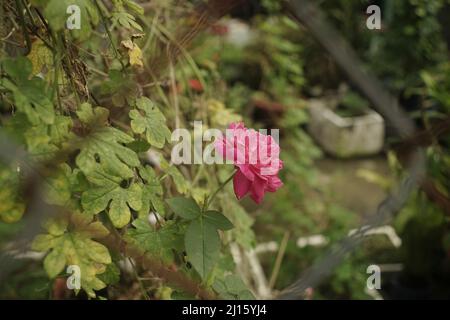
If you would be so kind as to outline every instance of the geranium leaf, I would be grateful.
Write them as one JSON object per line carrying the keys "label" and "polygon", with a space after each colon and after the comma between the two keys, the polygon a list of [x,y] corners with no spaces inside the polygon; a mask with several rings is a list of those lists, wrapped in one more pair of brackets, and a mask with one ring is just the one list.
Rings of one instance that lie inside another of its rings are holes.
{"label": "geranium leaf", "polygon": [[169,165],[165,159],[161,159],[161,168],[172,178],[176,188],[178,192],[182,194],[186,194],[188,192],[189,188],[188,182],[186,180],[180,171],[179,171],[177,167],[173,165]]}
{"label": "geranium leaf", "polygon": [[161,112],[151,100],[145,97],[140,97],[136,102],[137,109],[131,110],[129,114],[131,121],[131,126],[134,132],[138,134],[144,133],[148,143],[157,148],[162,148],[164,145],[166,140],[170,140],[170,131],[166,125],[166,120],[164,116]]}
{"label": "geranium leaf", "polygon": [[108,214],[114,226],[120,228],[129,223],[131,216],[130,207],[135,210],[140,210],[142,203],[142,189],[140,185],[136,183],[132,183],[126,187],[122,185],[125,180],[121,177],[117,176],[104,170],[98,170],[90,173],[87,178],[92,183],[92,187],[83,193],[81,199],[82,206],[88,213],[96,214],[104,210],[109,206]]}
{"label": "geranium leaf", "polygon": [[154,257],[158,258],[167,263],[172,262],[174,257],[172,249],[181,250],[182,246],[182,237],[178,226],[172,221],[167,222],[157,230],[144,219],[138,219],[133,222],[134,228],[128,229],[126,238],[128,242],[135,245],[146,253],[148,253]]}
{"label": "geranium leaf", "polygon": [[56,171],[51,176],[44,179],[44,184],[46,200],[49,204],[53,204],[62,206],[67,204],[71,197],[71,187],[72,173],[71,169],[66,163],[60,165]]}
{"label": "geranium leaf", "polygon": [[52,124],[54,120],[55,115],[50,93],[47,86],[46,82],[42,79],[38,77],[29,77],[32,71],[32,63],[27,57],[21,57],[14,59],[9,58],[3,61],[2,66],[11,79],[2,78],[0,82],[0,86],[10,91],[11,91],[15,104],[19,111],[25,113],[31,124],[36,125],[40,123],[41,121],[46,124]]}
{"label": "geranium leaf", "polygon": [[[94,290],[100,290],[107,285],[96,276],[106,271],[106,265],[111,264],[111,258],[107,248],[98,242],[91,239],[97,236],[88,229],[100,229],[97,227],[92,227],[91,224],[97,224],[100,222],[91,222],[86,224],[79,224],[69,229],[65,228],[62,233],[58,235],[48,234],[42,234],[37,236],[32,245],[32,249],[38,251],[50,251],[44,260],[44,268],[49,276],[53,278],[59,275],[64,269],[65,265],[75,265],[79,267],[81,272],[81,286],[91,298],[96,296]],[[50,223],[46,228],[52,228]],[[100,235],[104,235],[103,231]]]}
{"label": "geranium leaf", "polygon": [[146,166],[139,169],[140,175],[145,182],[143,186],[142,197],[142,206],[139,212],[139,215],[142,216],[149,214],[150,210],[150,203],[159,215],[165,216],[165,211],[164,204],[162,198],[163,190],[161,184],[154,171],[150,166]]}
{"label": "geranium leaf", "polygon": [[[139,166],[140,162],[136,153],[122,144],[131,143],[134,139],[125,133],[115,128],[106,126],[102,126],[99,128],[94,128],[87,138],[80,137],[80,152],[76,159],[76,163],[81,170],[88,175],[92,171],[96,170],[100,163],[104,167],[114,172],[118,173],[123,177],[129,177],[132,173],[131,167],[135,167]],[[89,106],[85,106],[77,115],[85,122],[90,122],[94,120],[104,121],[107,116],[106,109],[98,107],[93,109]]]}

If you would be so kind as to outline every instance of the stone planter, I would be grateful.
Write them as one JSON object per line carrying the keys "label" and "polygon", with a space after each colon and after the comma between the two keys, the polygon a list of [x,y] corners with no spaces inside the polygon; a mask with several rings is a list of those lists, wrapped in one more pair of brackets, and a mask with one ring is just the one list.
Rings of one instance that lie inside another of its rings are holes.
{"label": "stone planter", "polygon": [[321,100],[311,100],[309,104],[310,118],[308,130],[311,135],[326,152],[337,157],[346,158],[356,156],[366,156],[375,154],[381,151],[384,143],[384,120],[379,114],[369,109],[365,115],[352,117],[342,117],[326,106],[325,102]]}

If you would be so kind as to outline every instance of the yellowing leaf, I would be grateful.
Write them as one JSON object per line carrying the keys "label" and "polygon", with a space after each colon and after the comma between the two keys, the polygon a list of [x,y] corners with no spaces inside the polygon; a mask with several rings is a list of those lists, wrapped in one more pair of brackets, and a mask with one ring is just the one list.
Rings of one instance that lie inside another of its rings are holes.
{"label": "yellowing leaf", "polygon": [[71,218],[71,227],[67,228],[67,221],[65,224],[60,221],[51,221],[46,224],[45,227],[49,233],[39,235],[33,240],[32,249],[38,251],[50,251],[44,260],[44,268],[51,279],[62,273],[66,265],[75,265],[79,267],[81,272],[81,286],[91,298],[96,296],[94,290],[100,290],[107,285],[96,276],[105,272],[107,265],[111,263],[111,257],[106,247],[98,242],[91,239],[96,238],[103,237],[109,232],[99,221],[93,222],[79,214],[75,213]]}
{"label": "yellowing leaf", "polygon": [[28,149],[31,158],[36,161],[43,161],[51,159],[54,156],[58,149],[52,142],[51,144],[51,138],[48,134],[48,126],[43,124],[31,127],[29,127],[24,134],[25,139]]}
{"label": "yellowing leaf", "polygon": [[25,210],[25,206],[18,195],[19,191],[19,174],[12,169],[5,166],[0,166],[0,220],[1,220],[7,223],[12,223],[18,221],[22,216]]}
{"label": "yellowing leaf", "polygon": [[123,40],[121,43],[122,46],[126,48],[128,52],[130,65],[136,65],[142,67],[143,67],[142,54],[142,52],[138,45],[134,43],[130,40]]}
{"label": "yellowing leaf", "polygon": [[133,49],[129,51],[129,60],[131,65],[137,65],[143,67],[142,56],[142,52],[140,48],[136,45],[135,45]]}
{"label": "yellowing leaf", "polygon": [[211,119],[211,125],[215,127],[224,127],[228,126],[231,122],[238,122],[242,120],[242,117],[238,114],[235,113],[231,110],[225,107],[223,103],[219,101],[214,99],[207,100],[207,106]]}
{"label": "yellowing leaf", "polygon": [[46,46],[42,40],[38,39],[32,45],[31,50],[27,57],[31,61],[32,65],[32,75],[36,75],[42,72],[49,71],[52,67],[53,62],[53,58],[51,50]]}
{"label": "yellowing leaf", "polygon": [[72,174],[71,169],[68,165],[64,163],[59,166],[51,176],[45,178],[44,183],[45,195],[46,201],[50,204],[60,205],[63,206],[67,204],[71,197],[71,176]]}

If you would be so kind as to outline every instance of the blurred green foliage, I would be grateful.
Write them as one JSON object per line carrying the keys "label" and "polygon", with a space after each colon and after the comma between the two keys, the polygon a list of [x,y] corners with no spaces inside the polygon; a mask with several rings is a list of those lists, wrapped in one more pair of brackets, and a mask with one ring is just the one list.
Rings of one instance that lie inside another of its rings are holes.
{"label": "blurred green foliage", "polygon": [[[159,10],[143,18],[143,11],[131,1],[118,1],[110,17],[113,36],[105,50],[105,37],[98,37],[99,14],[108,12],[103,6],[98,10],[92,4],[80,0],[84,11],[92,13],[92,21],[73,36],[76,41],[89,37],[90,41],[82,43],[81,58],[86,64],[78,67],[92,70],[89,80],[90,89],[99,102],[111,105],[118,114],[144,92],[155,100],[170,123],[179,121],[188,128],[192,120],[202,119],[212,127],[224,128],[229,122],[244,119],[248,127],[281,128],[281,146],[284,168],[281,172],[284,187],[274,195],[268,195],[263,206],[257,207],[245,200],[241,203],[235,202],[230,186],[219,197],[218,206],[236,227],[222,238],[225,245],[234,241],[247,250],[257,243],[281,239],[288,231],[289,240],[274,288],[280,291],[298,278],[304,270],[323,257],[332,246],[360,224],[360,215],[337,204],[320,179],[317,162],[325,156],[306,132],[309,117],[307,109],[309,96],[321,96],[336,89],[346,80],[325,50],[319,46],[306,29],[288,18],[278,0],[261,0],[262,10],[248,19],[249,39],[243,46],[208,30],[199,35],[188,53],[183,51],[181,62],[160,82],[153,78],[153,64],[145,76],[136,71],[120,47],[120,40],[125,39],[140,45],[145,55],[154,56],[172,41],[180,20],[173,1],[155,1]],[[367,70],[378,76],[403,102],[414,96],[417,102],[405,104],[421,130],[429,130],[436,122],[450,115],[450,68],[447,36],[444,32],[448,22],[442,15],[448,12],[449,0],[337,0],[321,1],[319,5],[335,28],[342,33],[362,59]],[[403,240],[402,250],[396,251],[389,242],[378,237],[366,241],[325,279],[315,290],[313,298],[343,298],[366,299],[366,267],[373,263],[403,263],[404,269],[400,276],[406,285],[418,280],[425,292],[431,287],[436,297],[448,297],[450,254],[449,220],[441,208],[419,190],[397,216],[394,225]],[[6,64],[8,78],[31,87],[45,110],[50,109],[49,99],[60,108],[62,103],[55,98],[54,88],[64,87],[61,97],[66,109],[56,118],[64,128],[64,116],[73,115],[80,98],[80,81],[72,82],[61,66],[54,70],[49,52],[40,50],[44,62],[34,59],[36,52],[28,56],[32,63]],[[161,189],[146,207],[151,206],[163,213],[162,193],[170,194],[177,191],[191,195],[199,204],[217,182],[212,177],[218,176],[223,181],[230,171],[200,168],[179,170],[162,160],[161,182],[167,177],[173,179],[174,188],[167,182]],[[23,96],[14,83],[4,81],[3,85],[14,94],[1,101],[1,112],[10,111],[14,99],[18,99],[17,112],[6,128],[36,152],[45,151],[63,141],[43,128],[23,134],[30,126],[23,113],[38,123],[28,91]],[[41,265],[25,259],[0,290],[0,298],[45,298],[50,296],[52,284]],[[427,176],[441,193],[449,199],[450,181],[450,138],[447,134],[433,139],[427,150]],[[221,252],[219,261],[206,282],[225,298],[253,298],[240,277],[229,273],[235,268],[229,252]],[[368,100],[351,89],[341,101],[351,116],[369,106]],[[365,10],[369,4],[379,4],[382,11],[382,31],[367,30]],[[64,21],[53,11],[66,2],[32,0],[48,15],[50,24],[59,30]],[[157,299],[192,297],[179,289],[159,283],[152,289]],[[298,248],[296,238],[319,234],[329,239],[325,246]],[[4,248],[20,228],[20,223],[9,225],[0,222],[0,242]],[[136,138],[128,147],[143,156],[153,142]],[[174,256],[170,248],[170,255],[191,277],[199,277],[185,261],[182,250]],[[129,284],[114,269],[111,274],[103,273],[98,277],[110,284]],[[393,153],[389,151],[392,172],[399,178],[404,175],[404,169]],[[262,255],[261,259],[266,274],[272,273],[276,255]],[[1,190],[4,206],[9,213],[13,204],[8,189]],[[35,76],[44,65],[49,69],[42,79]],[[145,223],[145,229],[153,237],[153,227]],[[41,89],[44,79],[52,85]],[[174,112],[174,91],[178,109]],[[120,121],[129,121],[125,112]],[[37,41],[32,47],[45,47]],[[169,222],[174,220],[174,216],[166,215]],[[167,120],[157,112],[162,123]],[[219,23],[230,22],[228,16]],[[51,116],[41,120],[53,122]],[[77,196],[83,190],[73,189]],[[191,8],[190,1],[182,9]],[[62,46],[63,42],[56,41],[55,46]],[[118,121],[117,126],[123,129],[123,123]],[[138,35],[142,29],[147,35]],[[199,81],[194,87],[191,80]]]}

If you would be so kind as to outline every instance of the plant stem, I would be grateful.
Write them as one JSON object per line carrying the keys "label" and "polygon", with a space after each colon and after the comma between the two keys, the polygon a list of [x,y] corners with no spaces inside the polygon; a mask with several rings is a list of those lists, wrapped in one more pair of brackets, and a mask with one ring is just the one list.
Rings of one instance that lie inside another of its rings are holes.
{"label": "plant stem", "polygon": [[281,242],[280,247],[278,252],[273,270],[270,279],[269,284],[269,288],[272,290],[276,282],[281,265],[285,252],[289,238],[290,234],[289,231],[286,231]]}
{"label": "plant stem", "polygon": [[206,204],[205,209],[208,209],[213,200],[220,190],[222,190],[226,185],[226,184],[232,180],[236,172],[235,170],[223,183],[221,183],[217,190],[213,193],[211,197],[210,196],[208,201],[205,201]]}
{"label": "plant stem", "polygon": [[136,267],[133,262],[131,258],[128,258],[129,261],[132,267],[136,280],[137,280],[141,290],[142,295],[143,295],[146,300],[150,300],[150,299],[147,293],[144,285],[142,281],[137,272]]}
{"label": "plant stem", "polygon": [[28,55],[31,50],[31,41],[29,35],[27,31],[25,19],[24,17],[22,4],[20,0],[16,0],[15,3],[16,3],[16,7],[20,22],[26,43],[27,46],[27,50],[26,55]]}
{"label": "plant stem", "polygon": [[99,14],[105,29],[107,35],[110,41],[110,43],[112,47],[116,57],[121,65],[122,69],[122,71],[125,70],[125,66],[121,58],[121,56],[117,49],[115,45],[110,31],[108,25],[107,20],[101,8],[99,3],[95,0],[94,3],[96,6],[97,10]]}

